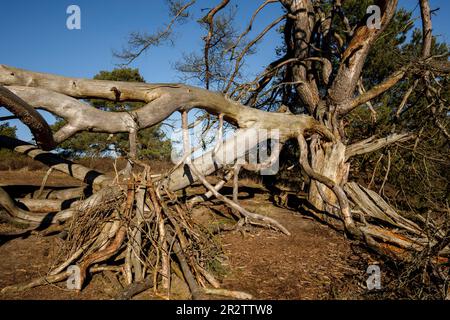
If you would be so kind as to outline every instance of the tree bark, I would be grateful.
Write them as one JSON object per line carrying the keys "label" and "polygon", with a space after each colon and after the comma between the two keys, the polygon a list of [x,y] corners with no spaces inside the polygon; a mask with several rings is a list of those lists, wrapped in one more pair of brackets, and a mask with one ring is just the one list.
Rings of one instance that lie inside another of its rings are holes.
{"label": "tree bark", "polygon": [[[342,142],[332,143],[320,143],[319,139],[314,138],[310,145],[310,149],[312,169],[318,173],[330,179],[337,185],[342,186],[347,182],[350,164],[346,162],[345,153],[346,148]],[[319,210],[324,211],[335,212],[339,206],[338,201],[332,189],[317,181],[311,183],[308,197],[309,201]]]}

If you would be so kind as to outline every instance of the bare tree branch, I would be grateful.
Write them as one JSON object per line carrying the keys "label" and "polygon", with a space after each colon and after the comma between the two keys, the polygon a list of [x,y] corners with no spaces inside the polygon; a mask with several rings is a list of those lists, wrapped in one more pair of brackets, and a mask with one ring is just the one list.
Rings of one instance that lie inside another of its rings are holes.
{"label": "bare tree branch", "polygon": [[373,152],[394,143],[399,142],[403,142],[415,138],[415,135],[411,133],[407,133],[399,134],[395,133],[390,135],[383,138],[375,139],[375,135],[367,139],[360,141],[348,146],[345,153],[346,159],[348,159],[354,156]]}
{"label": "bare tree branch", "polygon": [[6,88],[0,85],[0,105],[2,105],[11,112],[26,125],[29,127],[35,138],[37,143],[45,150],[51,150],[57,145],[53,139],[52,131],[43,117],[32,107],[26,102],[17,96],[12,92]]}
{"label": "bare tree branch", "polygon": [[[258,127],[268,129],[279,129],[283,139],[295,136],[299,132],[318,132],[329,139],[335,139],[330,131],[309,115],[295,115],[267,112],[247,107],[225,97],[219,93],[181,84],[140,84],[125,82],[90,80],[84,79],[68,78],[41,73],[31,72],[4,66],[0,66],[0,84],[26,86],[21,88],[14,86],[10,88],[35,105],[37,100],[49,110],[57,115],[69,119],[69,124],[58,137],[59,142],[76,132],[87,129],[99,132],[126,132],[136,123],[140,129],[159,123],[175,111],[183,109],[200,108],[214,114],[223,114],[225,120],[242,128]],[[124,101],[141,101],[147,103],[144,107],[130,113],[113,113],[89,108],[79,102],[64,95],[76,98],[97,98]],[[74,106],[68,109],[64,106]],[[284,125],[290,123],[289,127]]]}
{"label": "bare tree branch", "polygon": [[211,40],[213,36],[214,32],[214,16],[221,10],[227,6],[230,0],[222,0],[222,2],[208,12],[208,14],[204,17],[203,17],[202,21],[208,24],[209,28],[208,33],[205,39],[204,53],[205,75],[205,86],[208,91],[210,87],[210,76],[209,55],[209,51],[211,47]]}
{"label": "bare tree branch", "polygon": [[244,48],[236,59],[234,69],[228,81],[228,83],[226,87],[223,91],[224,93],[228,92],[231,88],[238,73],[243,59],[249,50],[259,41],[274,27],[278,24],[285,19],[285,15],[282,16],[276,19],[267,26],[251,41]]}
{"label": "bare tree branch", "polygon": [[395,72],[381,83],[373,87],[369,90],[358,96],[350,101],[350,103],[343,107],[339,109],[339,114],[346,114],[350,112],[359,106],[370,101],[371,100],[379,96],[390,89],[394,86],[405,76],[406,72],[406,68],[403,68]]}
{"label": "bare tree branch", "polygon": [[172,33],[172,29],[174,25],[179,19],[185,15],[186,10],[196,2],[196,0],[193,0],[179,8],[176,9],[176,12],[173,12],[174,16],[171,21],[164,30],[156,32],[154,35],[141,34],[135,32],[130,34],[128,42],[129,48],[123,49],[121,53],[115,52],[114,53],[115,56],[126,61],[125,65],[129,65],[152,46],[157,46],[161,44],[161,42],[169,40]]}

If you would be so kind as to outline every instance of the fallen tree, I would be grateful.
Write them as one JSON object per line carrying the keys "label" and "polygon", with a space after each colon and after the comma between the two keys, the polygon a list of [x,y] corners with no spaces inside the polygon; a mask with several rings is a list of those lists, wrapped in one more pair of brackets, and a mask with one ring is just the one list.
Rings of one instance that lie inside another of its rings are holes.
{"label": "fallen tree", "polygon": [[[269,137],[258,134],[258,130],[277,131],[280,145],[292,139],[297,141],[300,151],[298,164],[311,180],[307,192],[312,214],[339,229],[383,255],[402,260],[410,260],[413,254],[442,243],[448,236],[440,232],[430,235],[420,225],[402,216],[377,194],[362,186],[348,180],[351,158],[416,138],[416,132],[394,132],[384,137],[371,137],[349,144],[345,132],[345,119],[352,111],[393,88],[399,81],[412,74],[425,83],[431,92],[436,92],[429,78],[448,76],[447,64],[436,65],[430,51],[431,33],[430,9],[426,0],[420,0],[424,34],[422,55],[416,64],[409,63],[376,86],[355,96],[356,91],[368,52],[394,15],[398,2],[394,0],[377,1],[382,13],[380,29],[368,28],[365,19],[348,32],[349,40],[338,48],[339,65],[331,65],[332,56],[318,55],[313,43],[314,37],[322,36],[330,42],[334,35],[332,20],[308,0],[297,1],[281,0],[286,13],[280,21],[285,20],[285,39],[288,50],[286,58],[273,64],[253,83],[233,85],[234,72],[227,88],[223,93],[181,84],[147,84],[70,78],[0,65],[0,103],[29,126],[37,141],[35,145],[0,136],[0,146],[29,156],[90,186],[90,193],[86,194],[83,189],[67,190],[62,200],[74,200],[69,207],[49,213],[60,204],[43,199],[21,200],[28,208],[48,208],[46,213],[35,213],[22,209],[4,190],[0,188],[0,204],[7,220],[42,228],[64,223],[69,235],[62,260],[47,276],[29,283],[3,288],[2,293],[64,280],[70,276],[69,266],[76,264],[79,269],[78,291],[82,289],[88,272],[110,270],[107,261],[122,261],[119,270],[128,286],[155,287],[169,296],[171,274],[175,273],[189,285],[193,298],[201,298],[205,293],[249,297],[241,293],[216,290],[221,285],[207,269],[208,261],[221,251],[215,244],[212,235],[190,218],[191,208],[203,200],[198,198],[183,203],[176,192],[199,181],[209,191],[202,199],[217,198],[233,209],[242,222],[273,228],[289,236],[289,228],[270,218],[247,210],[238,203],[236,196],[230,199],[219,192],[224,182],[213,185],[205,178],[220,169],[225,170],[224,181],[235,177],[233,194],[237,196],[239,168],[259,171],[271,164],[279,156],[274,150],[267,161],[256,164],[246,162],[245,157],[250,150],[267,141]],[[82,131],[110,133],[128,133],[130,145],[129,166],[113,178],[66,160],[47,150]],[[160,123],[176,111],[182,113],[183,157],[170,171],[157,177],[153,176],[151,166],[141,163],[136,156],[136,135],[138,131]],[[273,70],[288,65],[283,82],[292,87],[305,111],[299,115],[288,110],[272,112],[254,108],[263,89],[278,73]],[[216,144],[213,150],[193,159],[188,133],[188,112],[194,108],[201,109],[216,119],[218,126]],[[94,98],[121,102],[132,101],[144,102],[145,106],[134,111],[110,112],[99,110],[81,100]],[[33,108],[46,110],[67,121],[63,127],[50,136],[46,122]],[[434,253],[436,264],[448,263],[449,252],[448,242]],[[204,18],[213,31],[215,15],[230,2],[223,1]],[[238,129],[234,136],[223,141],[224,120]],[[340,2],[335,1],[329,15],[341,15]],[[205,45],[206,64],[211,46],[210,39]],[[133,166],[142,168],[138,174],[132,171]],[[241,67],[238,55],[235,72]],[[275,1],[265,1],[264,6]]]}

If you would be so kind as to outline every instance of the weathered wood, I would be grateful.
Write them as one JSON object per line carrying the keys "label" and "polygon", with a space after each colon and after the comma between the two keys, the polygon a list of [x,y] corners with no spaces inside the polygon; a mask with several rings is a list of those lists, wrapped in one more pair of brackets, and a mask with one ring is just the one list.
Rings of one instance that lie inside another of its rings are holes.
{"label": "weathered wood", "polygon": [[43,151],[34,145],[20,140],[4,136],[0,136],[0,148],[7,148],[16,152],[24,154],[58,171],[62,172],[88,184],[92,185],[97,189],[103,185],[106,185],[113,179],[97,171],[88,168],[84,166],[62,158],[55,154],[47,151]]}
{"label": "weathered wood", "polygon": [[75,201],[67,203],[64,202],[64,200],[39,199],[33,199],[23,198],[21,199],[16,199],[16,201],[26,207],[28,211],[42,213],[58,212],[62,210],[67,209],[67,207],[73,207],[79,204],[79,202]]}
{"label": "weathered wood", "polygon": [[411,133],[405,133],[399,134],[395,133],[385,137],[377,139],[373,136],[367,139],[360,141],[354,143],[348,146],[345,153],[345,159],[347,160],[354,156],[359,155],[370,153],[378,150],[388,146],[394,143],[403,142],[415,138],[415,135]]}
{"label": "weathered wood", "polygon": [[[331,140],[332,135],[327,128],[310,116],[268,112],[251,108],[225,97],[219,93],[181,84],[151,84],[69,78],[42,73],[28,71],[6,66],[0,64],[0,84],[9,86],[10,90],[34,106],[42,107],[55,114],[66,119],[69,123],[57,137],[59,143],[77,132],[88,129],[100,132],[124,132],[129,131],[130,124],[135,122],[142,129],[158,123],[165,119],[177,110],[188,110],[192,108],[201,108],[212,114],[223,114],[225,120],[242,128],[254,127],[280,130],[280,135],[285,138],[293,137],[306,131],[317,132],[325,135]],[[91,98],[97,98],[118,101],[138,101],[148,103],[144,107],[132,112],[115,113],[98,110],[69,97],[80,99]],[[118,98],[116,92],[120,93]]]}
{"label": "weathered wood", "polygon": [[425,235],[421,228],[413,222],[403,217],[390,207],[383,198],[373,191],[363,187],[354,182],[349,182],[344,187],[345,191],[360,209],[367,215],[373,218],[390,224],[394,227],[400,227],[420,237],[424,237]]}
{"label": "weathered wood", "polygon": [[41,146],[45,150],[51,150],[57,145],[53,139],[52,131],[50,127],[42,116],[31,106],[25,101],[6,88],[0,85],[0,106],[4,106],[26,125],[28,126],[35,137],[37,144]]}

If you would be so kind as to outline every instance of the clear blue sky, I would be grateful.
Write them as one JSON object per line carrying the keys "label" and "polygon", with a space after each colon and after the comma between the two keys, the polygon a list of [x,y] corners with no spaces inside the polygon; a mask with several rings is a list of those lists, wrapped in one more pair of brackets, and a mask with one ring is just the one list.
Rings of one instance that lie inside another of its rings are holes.
{"label": "clear blue sky", "polygon": [[[0,38],[3,42],[0,51],[0,63],[30,70],[46,72],[69,76],[90,78],[101,70],[112,70],[119,61],[113,57],[112,50],[118,50],[126,43],[127,35],[132,31],[146,31],[151,33],[169,21],[165,0],[47,0],[31,1],[19,0],[11,1],[1,0]],[[171,66],[181,58],[183,52],[187,53],[200,49],[202,32],[196,23],[192,21],[175,30],[177,34],[175,46],[154,48],[131,65],[138,68],[147,82],[176,82],[179,78]],[[259,53],[247,62],[249,72],[257,72],[273,58],[274,43],[279,44],[279,36],[273,32],[259,46]],[[440,7],[439,12],[433,18],[434,33],[441,36],[441,41],[448,41],[450,25],[448,16],[450,12],[450,0],[431,0],[432,9]],[[279,4],[272,4],[258,18],[252,31],[254,35],[281,13]],[[66,29],[67,7],[72,4],[76,4],[81,8],[82,30],[70,30]],[[238,5],[237,21],[245,23],[262,0],[243,0],[233,2]],[[199,19],[203,13],[199,9],[210,7],[219,1],[198,0],[191,12]],[[29,130],[16,121],[9,122],[18,127],[19,138],[30,140]],[[416,7],[415,16],[420,15],[416,0],[401,0],[399,5],[412,10]],[[0,117],[9,114],[0,107]]]}

